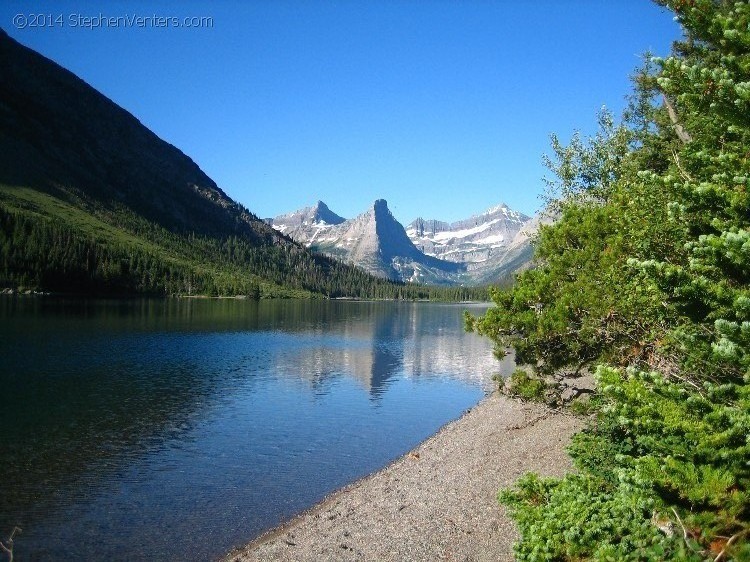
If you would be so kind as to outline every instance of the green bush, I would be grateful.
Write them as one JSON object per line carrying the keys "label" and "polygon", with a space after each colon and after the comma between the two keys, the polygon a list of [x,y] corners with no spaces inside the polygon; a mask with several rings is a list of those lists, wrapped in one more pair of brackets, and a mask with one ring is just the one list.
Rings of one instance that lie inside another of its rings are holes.
{"label": "green bush", "polygon": [[509,392],[512,396],[516,396],[531,401],[539,401],[543,400],[546,387],[545,383],[541,380],[532,377],[525,371],[521,369],[516,369],[510,377]]}
{"label": "green bush", "polygon": [[542,479],[530,473],[518,482],[515,489],[502,491],[498,499],[509,507],[521,530],[522,541],[515,547],[519,560],[697,560],[712,559],[724,549],[726,559],[746,560],[750,554],[747,523],[750,448],[750,391],[746,385],[732,389],[706,386],[705,395],[690,395],[682,385],[671,383],[660,374],[602,368],[596,373],[605,402],[596,424],[575,436],[569,448],[578,472],[559,479]]}
{"label": "green bush", "polygon": [[590,398],[586,394],[582,397],[579,397],[573,400],[569,405],[569,410],[575,414],[582,416],[590,415],[598,411],[600,405],[596,397]]}
{"label": "green bush", "polygon": [[564,366],[597,365],[598,405],[595,420],[572,440],[569,451],[578,472],[557,480],[530,475],[499,495],[519,524],[522,539],[516,548],[519,560],[750,560],[750,152],[750,3],[719,0],[662,0],[677,15],[686,35],[668,59],[652,59],[638,74],[626,125],[614,127],[604,115],[598,135],[585,144],[576,136],[567,148],[553,138],[554,159],[548,161],[558,180],[551,182],[559,201],[551,203],[558,221],[540,232],[536,248],[536,269],[522,274],[513,288],[492,293],[497,306],[467,324],[494,340],[498,348],[513,344],[519,360],[549,371]]}

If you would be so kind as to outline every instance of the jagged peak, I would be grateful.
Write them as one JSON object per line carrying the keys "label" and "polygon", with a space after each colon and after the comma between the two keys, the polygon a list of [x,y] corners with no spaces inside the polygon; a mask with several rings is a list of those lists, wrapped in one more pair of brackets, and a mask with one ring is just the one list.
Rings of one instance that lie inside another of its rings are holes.
{"label": "jagged peak", "polygon": [[500,215],[504,215],[508,220],[524,222],[531,218],[526,215],[518,211],[514,210],[505,203],[501,202],[499,204],[489,208],[480,214],[472,216],[467,220],[471,220]]}
{"label": "jagged peak", "polygon": [[501,202],[499,204],[489,208],[482,213],[483,214],[491,214],[495,213],[499,211],[510,211],[511,209],[505,203]]}
{"label": "jagged peak", "polygon": [[339,225],[347,220],[334,212],[323,202],[319,200],[314,205],[293,211],[293,212],[277,216],[272,220],[272,224],[277,225],[286,224],[288,227],[290,224],[301,225],[305,224],[309,221],[316,223],[324,223],[330,225]]}
{"label": "jagged peak", "polygon": [[318,200],[312,208],[312,214],[314,219],[322,221],[328,224],[334,224],[334,225],[343,223],[347,219],[345,219],[334,212],[322,201]]}
{"label": "jagged peak", "polygon": [[393,216],[391,212],[385,199],[376,199],[373,204],[371,211],[373,215],[376,220],[396,220]]}

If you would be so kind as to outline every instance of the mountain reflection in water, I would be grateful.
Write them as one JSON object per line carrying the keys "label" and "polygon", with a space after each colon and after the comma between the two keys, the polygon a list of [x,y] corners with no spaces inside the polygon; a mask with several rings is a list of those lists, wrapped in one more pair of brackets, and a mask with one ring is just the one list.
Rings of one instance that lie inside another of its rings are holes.
{"label": "mountain reflection in water", "polygon": [[498,365],[486,340],[462,331],[463,306],[422,303],[206,300],[189,299],[106,301],[0,298],[0,378],[5,398],[0,414],[0,441],[5,457],[0,469],[0,534],[18,524],[25,532],[15,540],[18,558],[203,559],[216,556],[314,503],[332,490],[383,465],[411,448],[480,399],[495,371],[512,368],[512,359]]}

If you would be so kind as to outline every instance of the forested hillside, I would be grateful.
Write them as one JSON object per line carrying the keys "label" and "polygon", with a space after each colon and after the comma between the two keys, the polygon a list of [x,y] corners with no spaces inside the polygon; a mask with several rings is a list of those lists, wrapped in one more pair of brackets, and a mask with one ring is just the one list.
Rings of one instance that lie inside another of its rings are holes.
{"label": "forested hillside", "polygon": [[599,134],[587,140],[577,135],[567,147],[554,139],[550,165],[556,175],[550,204],[561,216],[555,225],[542,228],[536,249],[537,268],[521,274],[512,289],[493,292],[497,307],[469,323],[502,346],[515,345],[518,360],[534,366],[538,377],[562,368],[597,371],[598,393],[591,406],[597,412],[586,430],[575,437],[569,450],[578,472],[557,480],[526,476],[515,489],[501,492],[501,501],[510,506],[523,534],[516,551],[520,560],[750,560],[750,197],[750,6],[747,2],[666,0],[663,4],[674,11],[686,34],[669,58],[648,58],[636,76],[630,107],[621,125],[602,113]]}
{"label": "forested hillside", "polygon": [[148,130],[137,119],[63,68],[17,43],[0,29],[0,289],[35,290],[82,294],[220,295],[262,297],[435,298],[457,300],[482,298],[483,289],[436,289],[381,281],[358,269],[309,251],[280,234],[230,198],[186,155]]}

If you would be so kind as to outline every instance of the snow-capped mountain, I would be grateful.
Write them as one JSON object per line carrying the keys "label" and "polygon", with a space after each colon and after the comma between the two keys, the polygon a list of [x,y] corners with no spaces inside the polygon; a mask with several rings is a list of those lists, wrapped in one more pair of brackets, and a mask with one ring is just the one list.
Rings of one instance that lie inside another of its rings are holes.
{"label": "snow-capped mountain", "polygon": [[495,261],[502,255],[529,217],[511,209],[504,203],[464,220],[452,223],[436,220],[426,220],[419,218],[410,223],[406,231],[415,246],[426,254],[446,260],[473,265],[480,268],[482,264]]}
{"label": "snow-capped mountain", "polygon": [[353,219],[345,220],[319,201],[316,205],[268,220],[274,228],[307,246],[356,265],[374,274],[397,280],[437,284],[479,284],[496,282],[510,275],[530,260],[531,252],[529,236],[522,227],[530,221],[528,217],[502,204],[470,218],[452,223],[438,220],[415,219],[406,230],[392,215],[385,200],[376,200],[368,211]]}
{"label": "snow-capped mountain", "polygon": [[492,283],[499,279],[505,279],[530,267],[532,262],[533,253],[532,240],[537,233],[541,224],[549,224],[537,214],[522,224],[521,228],[505,246],[498,248],[493,248],[492,252],[484,262],[469,264],[470,274],[477,284]]}
{"label": "snow-capped mountain", "polygon": [[461,264],[442,260],[427,255],[415,248],[401,225],[392,215],[385,200],[379,199],[365,212],[353,219],[345,220],[334,213],[323,203],[272,219],[271,223],[273,227],[309,247],[358,266],[378,276],[399,280],[439,284],[451,284],[458,281],[457,276],[466,268]]}
{"label": "snow-capped mountain", "polygon": [[330,210],[324,202],[318,201],[315,205],[271,219],[266,219],[275,229],[308,246],[312,245],[319,236],[325,236],[327,231],[333,226],[341,224],[346,220]]}

